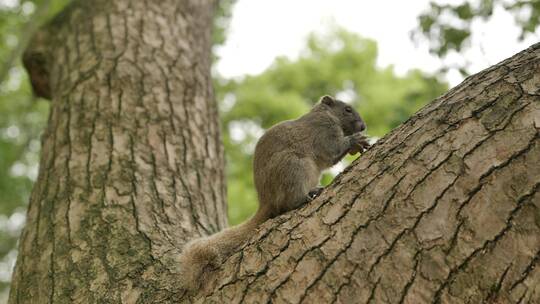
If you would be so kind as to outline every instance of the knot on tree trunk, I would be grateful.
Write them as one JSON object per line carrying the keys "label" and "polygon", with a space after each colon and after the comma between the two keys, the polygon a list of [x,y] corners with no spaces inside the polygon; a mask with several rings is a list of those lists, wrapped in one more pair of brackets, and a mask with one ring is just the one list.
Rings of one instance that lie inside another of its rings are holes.
{"label": "knot on tree trunk", "polygon": [[23,63],[26,70],[28,71],[33,91],[36,96],[48,99],[51,99],[51,93],[49,81],[49,72],[47,68],[47,62],[46,58],[43,54],[30,52],[25,52],[23,59]]}
{"label": "knot on tree trunk", "polygon": [[49,52],[46,51],[48,43],[47,34],[43,32],[38,32],[34,37],[25,51],[23,55],[23,64],[28,73],[34,94],[38,97],[41,97],[47,99],[51,99],[50,72],[50,59]]}

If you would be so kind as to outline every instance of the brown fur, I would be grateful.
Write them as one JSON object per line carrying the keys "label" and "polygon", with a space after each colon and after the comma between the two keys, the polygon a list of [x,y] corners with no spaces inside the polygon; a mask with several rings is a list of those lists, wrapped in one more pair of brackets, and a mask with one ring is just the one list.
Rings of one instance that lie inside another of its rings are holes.
{"label": "brown fur", "polygon": [[207,275],[211,269],[216,268],[241,245],[253,235],[259,225],[268,219],[299,207],[310,200],[320,192],[317,187],[322,170],[326,169],[337,163],[349,152],[365,150],[369,145],[366,139],[360,132],[365,129],[365,124],[358,113],[346,104],[329,96],[323,96],[320,102],[309,112],[298,119],[279,123],[268,130],[257,143],[254,155],[254,179],[259,201],[259,210],[251,219],[240,225],[226,229],[211,236],[194,240],[187,244],[180,258],[184,288],[188,290],[198,289],[207,279]]}

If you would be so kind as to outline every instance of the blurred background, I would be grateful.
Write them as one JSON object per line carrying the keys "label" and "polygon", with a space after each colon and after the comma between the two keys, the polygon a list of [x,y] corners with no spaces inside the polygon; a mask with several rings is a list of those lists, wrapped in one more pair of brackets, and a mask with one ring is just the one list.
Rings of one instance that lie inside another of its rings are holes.
{"label": "blurred background", "polygon": [[[525,1],[497,0],[422,0],[408,1],[388,0],[370,1],[348,0],[222,0],[215,19],[213,74],[216,94],[220,110],[227,161],[229,216],[230,224],[236,224],[251,216],[257,205],[252,178],[251,156],[257,140],[264,130],[279,121],[296,118],[308,111],[321,95],[330,94],[353,105],[362,115],[368,126],[367,134],[375,140],[400,124],[421,107],[460,82],[467,76],[495,64],[540,40],[540,0]],[[49,103],[33,97],[27,76],[21,64],[21,54],[35,30],[64,7],[69,0],[0,0],[0,303],[5,303],[16,255],[17,240],[25,221],[25,212],[32,185],[37,176],[41,134],[47,120]],[[352,158],[348,158],[325,174],[322,183],[327,184]]]}

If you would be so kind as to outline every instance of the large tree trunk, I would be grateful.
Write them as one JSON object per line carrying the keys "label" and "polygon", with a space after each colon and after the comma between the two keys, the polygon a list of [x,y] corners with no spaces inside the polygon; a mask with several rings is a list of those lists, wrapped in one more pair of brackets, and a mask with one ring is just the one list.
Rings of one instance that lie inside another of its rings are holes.
{"label": "large tree trunk", "polygon": [[79,303],[134,302],[148,303],[174,296],[179,292],[175,285],[176,259],[186,239],[215,232],[227,227],[225,198],[224,161],[216,107],[213,96],[210,74],[211,32],[213,1],[192,0],[142,1],[117,0],[85,1],[75,2],[37,35],[27,51],[24,60],[37,94],[51,99],[50,121],[44,135],[39,176],[31,197],[26,226],[22,234],[19,254],[10,294],[10,303],[47,302]]}
{"label": "large tree trunk", "polygon": [[25,58],[36,91],[52,97],[51,119],[44,140],[40,175],[32,196],[10,297],[10,302],[109,302],[142,303],[190,301],[224,303],[251,302],[330,303],[540,303],[540,102],[540,44],[472,77],[432,103],[376,144],[334,181],[321,197],[304,207],[264,223],[255,237],[211,274],[211,281],[196,293],[188,294],[178,289],[178,253],[187,240],[225,227],[223,160],[209,77],[209,35],[211,3],[201,0],[144,2],[121,0],[111,2],[85,1],[95,13],[88,18],[89,8],[75,6],[37,39]]}

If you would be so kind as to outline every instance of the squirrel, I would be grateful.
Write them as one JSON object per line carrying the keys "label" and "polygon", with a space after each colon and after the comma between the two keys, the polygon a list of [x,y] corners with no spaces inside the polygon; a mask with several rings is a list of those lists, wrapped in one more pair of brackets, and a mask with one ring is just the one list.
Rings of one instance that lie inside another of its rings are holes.
{"label": "squirrel", "polygon": [[254,180],[259,202],[259,209],[252,218],[242,224],[229,228],[210,236],[196,239],[187,243],[180,257],[182,288],[193,291],[208,279],[208,273],[219,265],[254,234],[258,226],[267,220],[299,207],[317,197],[323,190],[318,184],[322,170],[329,168],[341,160],[347,153],[352,154],[365,151],[369,146],[367,138],[359,132],[366,130],[366,125],[359,114],[349,105],[326,94],[308,113],[295,120],[281,122],[267,130],[257,143],[254,154]]}

